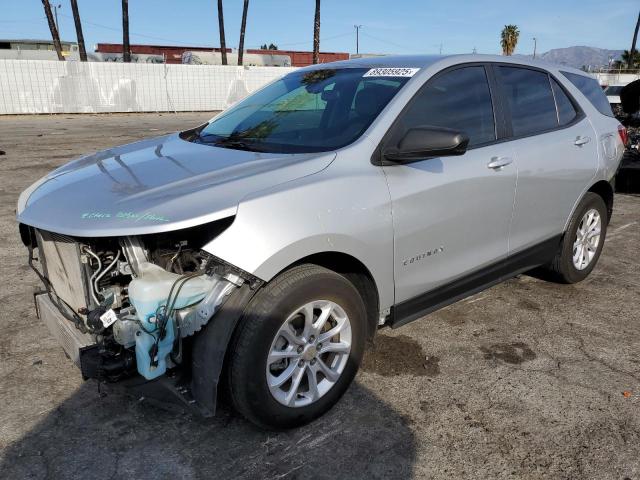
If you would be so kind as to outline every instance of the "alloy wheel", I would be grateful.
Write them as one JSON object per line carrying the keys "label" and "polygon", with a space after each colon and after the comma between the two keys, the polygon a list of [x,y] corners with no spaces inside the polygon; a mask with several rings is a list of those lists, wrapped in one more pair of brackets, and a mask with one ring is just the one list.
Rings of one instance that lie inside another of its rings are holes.
{"label": "alloy wheel", "polygon": [[596,254],[600,241],[602,222],[599,212],[595,209],[590,209],[584,215],[579,225],[573,245],[573,265],[578,270],[583,270],[589,266]]}
{"label": "alloy wheel", "polygon": [[272,396],[280,403],[289,407],[300,407],[308,405],[316,401],[328,392],[338,381],[347,363],[351,349],[352,335],[350,321],[343,308],[331,301],[323,300],[315,300],[296,309],[284,322],[273,339],[266,362],[267,383]]}

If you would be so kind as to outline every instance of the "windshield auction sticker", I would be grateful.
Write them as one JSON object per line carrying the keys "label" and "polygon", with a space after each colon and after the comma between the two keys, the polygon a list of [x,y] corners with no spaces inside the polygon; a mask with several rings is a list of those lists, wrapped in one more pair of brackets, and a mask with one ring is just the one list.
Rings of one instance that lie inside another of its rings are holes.
{"label": "windshield auction sticker", "polygon": [[401,67],[397,68],[373,68],[366,72],[362,77],[413,77],[419,70],[419,68],[412,68]]}

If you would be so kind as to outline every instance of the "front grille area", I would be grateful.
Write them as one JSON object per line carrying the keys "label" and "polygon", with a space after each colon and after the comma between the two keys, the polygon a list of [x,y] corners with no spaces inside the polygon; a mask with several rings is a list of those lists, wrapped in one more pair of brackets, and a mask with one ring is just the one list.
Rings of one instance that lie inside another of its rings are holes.
{"label": "front grille area", "polygon": [[36,295],[35,299],[39,316],[62,347],[67,354],[74,362],[78,366],[80,366],[80,351],[84,348],[92,345],[95,343],[92,336],[88,334],[80,332],[73,324],[63,317],[55,305],[52,303],[47,294]]}
{"label": "front grille area", "polygon": [[74,239],[63,235],[37,230],[37,239],[40,259],[42,263],[45,276],[47,277],[57,296],[76,312],[88,305],[87,290],[85,286],[83,264],[81,263],[79,245]]}

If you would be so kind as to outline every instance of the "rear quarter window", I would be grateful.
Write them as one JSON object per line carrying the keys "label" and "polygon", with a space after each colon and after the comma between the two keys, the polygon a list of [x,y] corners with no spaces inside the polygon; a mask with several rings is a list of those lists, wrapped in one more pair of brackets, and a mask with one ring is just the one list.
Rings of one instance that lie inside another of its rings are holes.
{"label": "rear quarter window", "polygon": [[614,117],[611,107],[604,92],[597,81],[593,78],[578,74],[561,71],[562,75],[566,77],[573,85],[581,91],[581,92],[600,113],[607,116]]}

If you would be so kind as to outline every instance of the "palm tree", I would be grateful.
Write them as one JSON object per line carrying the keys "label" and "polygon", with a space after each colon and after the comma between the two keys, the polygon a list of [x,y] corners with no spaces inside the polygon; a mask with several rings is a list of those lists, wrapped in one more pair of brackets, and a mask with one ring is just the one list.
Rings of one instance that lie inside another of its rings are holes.
{"label": "palm tree", "polygon": [[313,64],[319,63],[319,55],[320,37],[319,39],[320,31],[320,0],[316,0],[314,23],[313,53]]}
{"label": "palm tree", "polygon": [[240,34],[240,38],[238,52],[238,65],[242,65],[243,63],[244,40],[245,36],[247,15],[248,12],[249,0],[244,0],[243,11],[241,25]]}
{"label": "palm tree", "polygon": [[640,13],[639,13],[637,22],[635,28],[630,52],[632,52],[628,59],[627,66],[629,69],[633,68],[633,64],[637,61],[637,55],[638,53],[636,49],[636,45],[638,34],[640,27]]}
{"label": "palm tree", "polygon": [[81,23],[77,2],[77,0],[70,0],[75,26],[76,31],[79,50],[80,61],[85,62],[87,61],[87,57]]}
{"label": "palm tree", "polygon": [[624,68],[626,65],[626,68],[631,69],[638,68],[640,65],[640,53],[635,49],[632,56],[629,50],[624,50],[620,56],[620,61],[616,62],[619,68]]}
{"label": "palm tree", "polygon": [[508,56],[513,54],[515,50],[518,41],[519,35],[519,31],[517,25],[506,25],[501,33],[501,46],[503,51],[503,55],[507,55]]}
{"label": "palm tree", "polygon": [[220,44],[222,65],[227,65],[227,57],[225,36],[224,27],[223,9],[223,5],[222,0],[218,0],[217,4],[218,8],[218,20],[219,26]]}
{"label": "palm tree", "polygon": [[66,60],[62,54],[62,49],[58,32],[56,25],[54,21],[49,0],[42,0],[42,2],[45,12],[54,45],[58,58],[58,60],[62,61]]}
{"label": "palm tree", "polygon": [[128,6],[128,0],[122,0],[122,13],[123,35],[123,62],[130,63],[131,59],[131,53],[129,39],[129,29]]}

